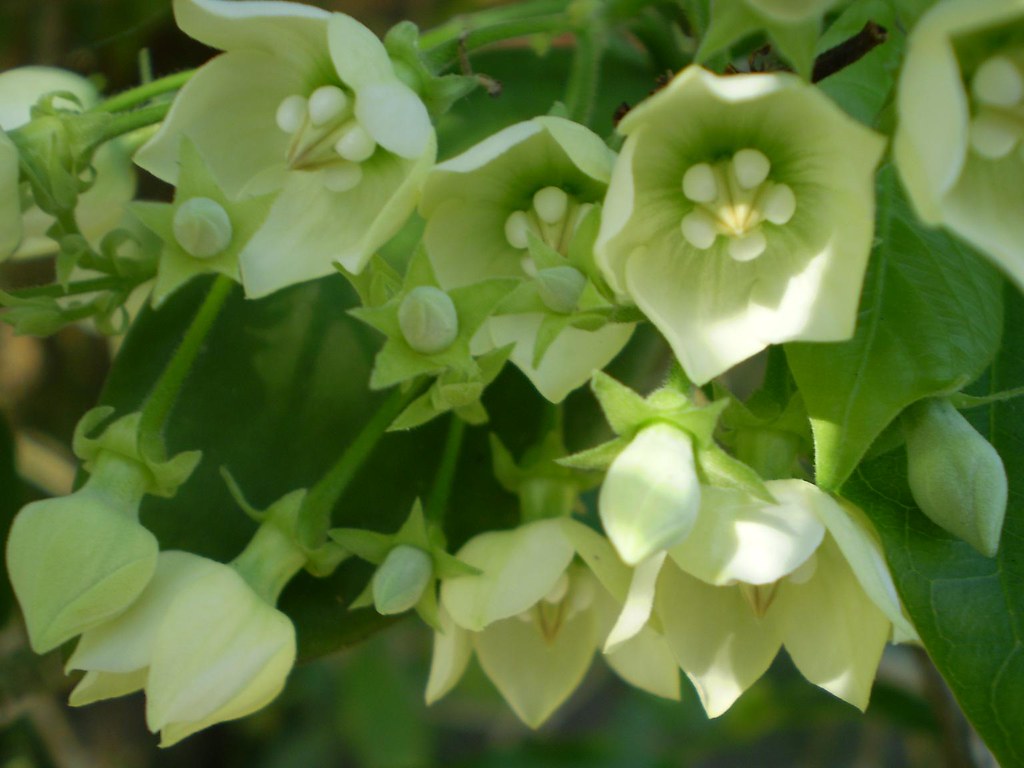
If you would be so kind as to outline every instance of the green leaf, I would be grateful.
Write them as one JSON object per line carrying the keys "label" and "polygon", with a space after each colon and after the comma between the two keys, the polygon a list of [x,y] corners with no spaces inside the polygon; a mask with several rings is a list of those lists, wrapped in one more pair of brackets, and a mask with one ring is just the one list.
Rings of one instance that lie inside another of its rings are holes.
{"label": "green leaf", "polygon": [[926,229],[916,221],[895,182],[891,168],[882,172],[878,204],[879,210],[875,247],[865,280],[855,336],[847,342],[820,344],[803,343],[786,345],[787,357],[811,419],[815,443],[817,483],[832,491],[841,486],[885,427],[908,405],[924,397],[955,392],[979,376],[995,355],[1000,339],[1002,323],[1002,278],[989,263],[944,232]]}
{"label": "green leaf", "polygon": [[[899,593],[933,661],[948,682],[962,708],[1002,766],[1024,765],[1024,698],[1024,576],[1024,401],[1014,400],[993,404],[975,423],[998,450],[1006,467],[1010,488],[1001,546],[995,559],[985,557],[929,521],[914,504],[906,479],[906,456],[900,449],[865,464],[845,487],[845,494],[864,508],[879,529]],[[1024,339],[1018,331],[1024,321],[1024,299],[1014,291],[1007,301],[1006,343],[994,364],[989,379],[989,391],[994,392],[1024,383]]]}

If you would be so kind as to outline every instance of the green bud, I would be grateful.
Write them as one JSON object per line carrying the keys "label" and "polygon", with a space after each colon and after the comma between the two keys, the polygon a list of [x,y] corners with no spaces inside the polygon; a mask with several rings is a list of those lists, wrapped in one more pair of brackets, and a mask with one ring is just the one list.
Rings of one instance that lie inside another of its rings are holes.
{"label": "green bud", "polygon": [[398,545],[391,550],[374,574],[372,581],[372,591],[374,603],[378,612],[383,615],[399,614],[415,606],[433,579],[433,564],[430,555],[422,549],[406,545]]}
{"label": "green bud", "polygon": [[173,232],[178,244],[188,253],[197,258],[211,258],[223,252],[230,245],[233,233],[232,225],[227,213],[221,205],[212,199],[204,197],[197,197],[188,200],[178,207],[173,219]]}
{"label": "green bud", "polygon": [[561,314],[569,314],[575,310],[581,295],[586,285],[586,279],[582,273],[570,266],[561,266],[540,270],[536,278],[540,297],[545,306],[553,312]]}
{"label": "green bud", "polygon": [[976,431],[947,399],[926,399],[911,406],[903,413],[903,426],[907,442],[908,478],[913,497],[920,508],[937,525],[968,543],[984,555],[991,557],[997,552],[1007,501],[1007,480],[1002,461],[993,446]]}
{"label": "green bud", "polygon": [[417,286],[402,301],[398,311],[399,325],[403,336],[411,348],[422,354],[434,354],[444,351],[454,342],[458,334],[458,315],[454,304],[448,294],[438,288],[431,286]]}
{"label": "green bud", "polygon": [[69,496],[33,502],[22,509],[14,520],[7,543],[7,566],[12,586],[22,608],[32,649],[41,654],[122,612],[139,596],[155,570],[159,546],[155,537],[138,522],[138,508],[150,479],[145,466],[107,450],[96,459],[90,479],[81,489]]}

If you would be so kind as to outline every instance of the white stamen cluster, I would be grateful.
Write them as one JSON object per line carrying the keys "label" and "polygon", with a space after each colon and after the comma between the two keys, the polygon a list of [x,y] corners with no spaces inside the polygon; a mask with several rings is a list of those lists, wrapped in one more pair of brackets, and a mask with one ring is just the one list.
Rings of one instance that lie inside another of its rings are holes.
{"label": "white stamen cluster", "polygon": [[[552,185],[539,190],[534,194],[531,209],[514,211],[507,218],[505,224],[505,235],[508,242],[514,249],[525,250],[529,245],[529,236],[531,232],[552,248],[563,255],[567,254],[569,244],[580,223],[593,206],[589,203],[580,203],[563,190]],[[529,256],[523,256],[523,267],[530,275],[535,275],[536,269]]]}
{"label": "white stamen cluster", "polygon": [[788,185],[770,181],[771,164],[767,156],[758,150],[747,148],[736,152],[731,159],[716,164],[702,163],[691,166],[682,177],[682,194],[696,206],[681,220],[681,232],[686,241],[700,250],[711,249],[720,234],[728,238],[727,252],[736,261],[744,262],[754,260],[765,251],[768,243],[760,225],[765,221],[782,226],[790,221],[796,211],[796,197]]}
{"label": "white stamen cluster", "polygon": [[1024,75],[1019,65],[1005,55],[996,55],[983,62],[976,71],[971,82],[971,92],[975,108],[974,116],[971,121],[970,136],[971,147],[978,155],[990,159],[998,159],[1009,155],[1024,140]]}
{"label": "white stamen cluster", "polygon": [[332,191],[343,192],[355,188],[362,179],[363,172],[361,164],[373,155],[377,147],[376,142],[354,116],[354,108],[350,94],[334,84],[317,87],[308,98],[295,93],[281,101],[276,114],[276,123],[281,130],[292,136],[287,155],[287,162],[292,169],[322,170],[324,185]]}

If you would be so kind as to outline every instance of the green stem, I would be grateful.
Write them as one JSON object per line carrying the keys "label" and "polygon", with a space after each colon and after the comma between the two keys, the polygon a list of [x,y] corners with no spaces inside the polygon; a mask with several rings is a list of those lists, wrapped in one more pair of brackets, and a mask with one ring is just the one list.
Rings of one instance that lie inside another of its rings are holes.
{"label": "green stem", "polygon": [[460,55],[496,42],[543,33],[554,34],[574,31],[576,24],[563,13],[544,16],[518,19],[477,28],[467,29],[454,39],[444,41],[425,50],[425,58],[429,67],[435,71],[441,71],[459,61]]}
{"label": "green stem", "polygon": [[571,120],[584,125],[589,125],[593,112],[598,88],[601,61],[604,53],[606,36],[600,26],[600,22],[595,19],[576,32],[576,48],[573,58],[566,91],[566,106]]}
{"label": "green stem", "polygon": [[960,393],[955,394],[949,397],[951,404],[959,410],[965,410],[983,406],[1016,398],[1024,395],[1024,387],[1019,387],[1008,390],[1005,390],[984,396],[973,396]]}
{"label": "green stem", "polygon": [[20,299],[28,299],[42,297],[57,298],[99,292],[109,290],[129,290],[151,277],[147,275],[136,279],[127,280],[119,277],[101,277],[72,283],[66,289],[58,284],[52,284],[40,286],[34,286],[8,291],[10,295]]}
{"label": "green stem", "polygon": [[136,87],[120,93],[94,106],[90,111],[97,112],[120,112],[134,107],[166,93],[180,89],[192,76],[197,71],[193,69],[173,74]]}
{"label": "green stem", "polygon": [[449,500],[460,453],[465,429],[465,422],[456,415],[452,414],[448,432],[437,474],[428,502],[426,512],[427,519],[433,521],[441,521],[444,517]]}
{"label": "green stem", "polygon": [[421,50],[428,50],[456,41],[466,33],[485,27],[535,16],[543,16],[561,13],[570,5],[571,0],[536,0],[527,2],[487,9],[470,14],[459,15],[432,29],[423,32],[420,38]]}
{"label": "green stem", "polygon": [[218,276],[211,287],[179,346],[143,404],[139,430],[141,440],[157,441],[184,382],[219,312],[234,286],[234,281],[225,276]]}
{"label": "green stem", "polygon": [[314,549],[320,545],[330,525],[334,507],[363,463],[368,459],[379,441],[395,418],[417,397],[422,393],[425,382],[418,382],[407,390],[395,388],[334,464],[310,490],[302,507],[299,529],[300,540],[307,548]]}
{"label": "green stem", "polygon": [[163,121],[172,104],[167,102],[148,105],[131,111],[116,114],[104,125],[102,130],[93,139],[90,145],[94,147],[112,139],[155,124]]}

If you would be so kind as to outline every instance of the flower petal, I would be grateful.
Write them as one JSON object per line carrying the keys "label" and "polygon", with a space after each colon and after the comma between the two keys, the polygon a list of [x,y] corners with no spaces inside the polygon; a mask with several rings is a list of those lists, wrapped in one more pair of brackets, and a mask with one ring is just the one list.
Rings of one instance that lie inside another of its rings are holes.
{"label": "flower petal", "polygon": [[180,91],[158,133],[135,154],[136,163],[159,178],[172,183],[177,183],[179,146],[182,135],[191,139],[228,197],[272,191],[283,183],[289,137],[276,126],[275,117],[280,102],[287,96],[307,91],[310,85],[300,71],[283,65],[280,59],[268,53],[252,50],[240,50],[218,56],[202,67]]}
{"label": "flower petal", "polygon": [[472,655],[471,635],[467,631],[455,624],[442,604],[439,609],[439,618],[442,631],[434,633],[431,665],[425,695],[425,702],[429,705],[446,695],[460,680]]}
{"label": "flower petal", "polygon": [[825,528],[797,490],[793,491],[792,484],[803,481],[775,481],[767,484],[779,504],[769,504],[738,490],[710,487],[703,488],[700,512],[696,525],[686,540],[671,549],[671,556],[679,567],[705,582],[720,586],[740,582],[757,585],[767,585],[794,571],[812,555],[823,539]]}
{"label": "flower petal", "polygon": [[357,93],[355,109],[357,118],[374,140],[385,149],[407,159],[415,159],[427,152],[433,141],[433,128],[425,106],[418,96],[404,84],[396,80],[392,82],[376,83],[361,88]]}
{"label": "flower petal", "polygon": [[341,13],[333,13],[327,25],[327,40],[334,67],[343,82],[358,92],[368,85],[397,80],[393,67],[382,42],[365,26],[353,18]]}
{"label": "flower petal", "polygon": [[[44,94],[57,91],[70,92],[79,98],[82,107],[87,108],[96,103],[98,96],[95,86],[88,79],[69,71],[52,67],[36,66],[27,66],[0,72],[0,129],[8,131],[30,122],[31,116],[31,109]],[[62,105],[63,101],[58,99],[57,104]]]}
{"label": "flower petal", "polygon": [[863,710],[867,707],[873,681],[890,629],[889,620],[864,591],[839,548],[831,538],[827,538],[817,552],[817,565],[814,575],[806,582],[798,585],[788,580],[780,584],[768,615],[779,623],[784,643],[795,665],[808,680]]}
{"label": "flower petal", "polygon": [[534,522],[513,530],[488,532],[475,536],[456,553],[456,557],[466,564],[481,570],[479,575],[463,576],[443,581],[441,589],[441,602],[457,625],[478,632],[493,622],[515,616],[531,607],[551,591],[572,560],[574,551],[558,518]]}
{"label": "flower petal", "polygon": [[619,645],[613,651],[605,653],[604,659],[617,675],[633,686],[659,697],[677,701],[680,697],[679,667],[665,640],[650,628],[645,626],[639,633]]}
{"label": "flower petal", "polygon": [[69,705],[74,706],[83,706],[103,700],[124,696],[143,689],[148,675],[148,668],[142,668],[130,672],[118,673],[89,671],[82,678],[69,695]]}
{"label": "flower petal", "polygon": [[551,639],[545,638],[535,623],[514,618],[492,624],[475,638],[476,653],[482,668],[520,719],[531,728],[539,728],[579,685],[590,665],[598,641],[593,611],[581,611],[564,621]]}
{"label": "flower petal", "polygon": [[644,628],[650,618],[654,602],[656,581],[668,552],[660,551],[638,564],[634,570],[628,594],[616,621],[605,641],[604,650],[606,654],[614,653],[624,644],[636,637]]}

